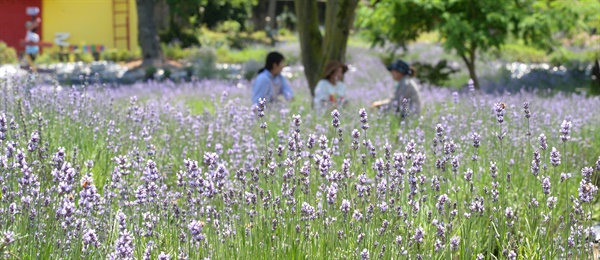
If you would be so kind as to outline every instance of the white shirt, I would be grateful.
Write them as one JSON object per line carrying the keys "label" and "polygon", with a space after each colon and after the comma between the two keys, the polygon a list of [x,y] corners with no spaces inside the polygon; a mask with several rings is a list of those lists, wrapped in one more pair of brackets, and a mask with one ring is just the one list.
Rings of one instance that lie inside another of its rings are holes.
{"label": "white shirt", "polygon": [[346,97],[346,85],[341,81],[337,81],[336,85],[331,84],[329,80],[325,79],[321,79],[318,83],[315,89],[314,105],[317,110],[330,106],[334,104],[341,105],[345,102]]}

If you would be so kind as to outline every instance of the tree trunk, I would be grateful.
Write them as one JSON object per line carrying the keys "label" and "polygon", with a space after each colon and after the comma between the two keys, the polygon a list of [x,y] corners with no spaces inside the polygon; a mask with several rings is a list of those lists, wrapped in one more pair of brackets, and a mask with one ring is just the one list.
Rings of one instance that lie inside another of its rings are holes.
{"label": "tree trunk", "polygon": [[138,34],[139,42],[142,52],[142,57],[143,59],[142,66],[153,66],[157,67],[162,65],[163,57],[159,37],[154,20],[154,10],[155,0],[136,0],[137,5],[138,23]]}
{"label": "tree trunk", "polygon": [[315,95],[314,91],[320,75],[323,56],[322,40],[323,38],[319,30],[319,24],[317,14],[317,0],[295,0],[295,9],[298,22],[297,25],[301,50],[301,58],[310,91],[312,98]]}
{"label": "tree trunk", "polygon": [[598,60],[599,59],[596,59],[592,68],[592,70],[591,75],[592,73],[591,89],[590,93],[594,95],[600,95],[600,64]]}
{"label": "tree trunk", "polygon": [[270,22],[271,30],[273,30],[277,28],[276,13],[277,0],[269,0],[268,9],[268,15],[270,18]]}
{"label": "tree trunk", "polygon": [[310,92],[313,97],[315,88],[322,75],[322,69],[325,63],[330,60],[336,60],[341,62],[345,62],[345,57],[348,37],[354,21],[355,14],[355,10],[358,4],[358,0],[328,0],[326,7],[325,34],[324,39],[319,30],[319,26],[317,4],[317,0],[295,0],[296,15],[298,20],[297,27],[302,55],[302,61]]}
{"label": "tree trunk", "polygon": [[349,38],[350,30],[353,26],[355,15],[355,10],[358,4],[358,0],[328,0],[326,8],[325,25],[325,32],[326,32],[323,44],[324,50],[323,64],[330,60],[336,60],[341,62],[345,62],[345,56],[348,38]]}
{"label": "tree trunk", "polygon": [[[473,81],[475,90],[479,90],[480,88],[479,82],[476,74],[475,57],[475,51],[472,51],[468,54],[461,54],[461,57],[465,63],[468,68],[470,77]],[[465,56],[468,55],[469,57]]]}
{"label": "tree trunk", "polygon": [[258,2],[256,6],[252,7],[252,21],[254,26],[253,30],[255,31],[259,31],[264,30],[266,24],[265,19],[268,14],[268,5],[270,0],[258,0]]}

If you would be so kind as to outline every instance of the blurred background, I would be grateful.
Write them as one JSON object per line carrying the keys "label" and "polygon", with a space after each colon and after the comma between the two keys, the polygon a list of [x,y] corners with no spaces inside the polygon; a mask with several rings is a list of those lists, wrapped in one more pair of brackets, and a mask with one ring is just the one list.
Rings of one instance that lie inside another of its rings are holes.
{"label": "blurred background", "polygon": [[[597,32],[600,22],[600,2],[596,0],[437,1],[391,0],[168,0],[0,0],[0,77],[26,73],[23,64],[25,22],[35,16],[43,19],[37,31],[42,42],[51,43],[52,47],[42,47],[35,62],[50,80],[71,84],[81,84],[84,78],[93,78],[104,83],[125,84],[147,79],[181,81],[200,79],[217,79],[244,86],[264,64],[264,58],[269,51],[277,50],[285,54],[288,65],[286,76],[290,78],[306,78],[307,94],[311,93],[315,78],[326,60],[337,59],[349,63],[352,69],[355,88],[365,88],[373,78],[389,77],[386,73],[379,73],[384,65],[397,58],[405,59],[416,68],[422,85],[466,90],[469,79],[474,79],[476,87],[489,92],[533,90],[600,93],[600,69],[597,64],[600,54],[600,37]],[[27,7],[39,7],[39,13],[33,16],[26,14]],[[308,67],[302,64],[317,64]]]}

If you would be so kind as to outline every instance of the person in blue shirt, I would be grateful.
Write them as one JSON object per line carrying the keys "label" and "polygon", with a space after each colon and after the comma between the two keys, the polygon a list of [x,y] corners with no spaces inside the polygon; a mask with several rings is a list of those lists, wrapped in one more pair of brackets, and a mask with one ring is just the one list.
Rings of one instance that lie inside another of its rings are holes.
{"label": "person in blue shirt", "polygon": [[265,66],[257,72],[258,74],[253,84],[252,91],[252,103],[256,105],[259,101],[259,99],[263,98],[268,102],[275,102],[280,94],[287,100],[292,100],[294,96],[288,81],[280,74],[285,66],[285,60],[283,55],[278,52],[272,52],[267,55]]}

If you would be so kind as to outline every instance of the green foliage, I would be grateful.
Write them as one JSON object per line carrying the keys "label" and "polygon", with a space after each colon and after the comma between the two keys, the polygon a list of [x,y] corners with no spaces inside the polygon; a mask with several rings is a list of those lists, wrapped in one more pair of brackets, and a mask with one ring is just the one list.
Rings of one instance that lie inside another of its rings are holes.
{"label": "green foliage", "polygon": [[217,48],[224,45],[227,45],[227,34],[221,33],[214,31],[210,30],[208,27],[204,26],[200,28],[200,34],[199,39],[201,46],[209,46]]}
{"label": "green foliage", "polygon": [[263,48],[249,48],[241,50],[232,50],[226,47],[219,47],[216,51],[219,62],[228,63],[244,63],[251,59],[263,61],[269,52]]}
{"label": "green foliage", "polygon": [[449,51],[455,51],[465,62],[477,87],[477,78],[475,72],[476,55],[480,51],[498,50],[505,44],[509,36],[513,36],[527,44],[544,50],[548,50],[557,45],[557,36],[559,32],[563,35],[569,35],[586,28],[590,21],[598,21],[597,14],[593,19],[594,13],[585,8],[600,7],[600,3],[592,0],[578,1],[527,0],[517,1],[478,1],[464,0],[442,1],[400,0],[371,1],[371,6],[361,6],[357,21],[359,27],[366,30],[367,38],[375,45],[382,45],[389,42],[402,46],[408,42],[417,38],[419,34],[427,31],[436,30],[440,35],[444,48]]}
{"label": "green foliage", "polygon": [[35,64],[50,64],[58,62],[58,61],[55,56],[50,54],[51,53],[43,53],[39,55],[38,55],[35,61]]}
{"label": "green foliage", "polygon": [[6,43],[1,41],[0,42],[0,64],[8,64],[17,63],[18,61],[17,55],[15,49],[11,47],[8,47]]}
{"label": "green foliage", "polygon": [[412,64],[416,71],[416,76],[420,81],[422,83],[428,83],[435,86],[443,86],[447,84],[453,74],[457,73],[459,70],[453,68],[449,66],[446,60],[441,60],[436,64],[432,64],[416,62]]}
{"label": "green foliage", "polygon": [[162,51],[166,59],[172,60],[176,60],[183,59],[186,55],[186,53],[184,49],[182,49],[181,45],[174,43],[176,44],[170,44],[168,45],[164,43],[161,43],[161,45]]}
{"label": "green foliage", "polygon": [[216,28],[215,26],[215,31],[230,34],[236,34],[240,32],[242,26],[241,25],[238,21],[232,20],[227,20],[217,24]]}
{"label": "green foliage", "polygon": [[202,47],[200,48],[195,48],[189,49],[185,58],[192,66],[188,68],[188,75],[196,75],[200,78],[211,78],[215,76],[218,71],[216,67],[217,55],[213,48]]}
{"label": "green foliage", "polygon": [[185,48],[193,46],[200,45],[200,43],[197,36],[195,32],[189,31],[184,31],[170,28],[170,29],[165,31],[158,34],[162,43],[167,43],[167,44],[175,42]]}
{"label": "green foliage", "polygon": [[536,63],[547,62],[547,53],[537,48],[536,48],[522,44],[513,43],[509,43],[502,46],[501,50],[495,50],[491,53],[498,58],[505,61],[514,61],[528,63]]}
{"label": "green foliage", "polygon": [[171,22],[171,30],[175,27],[186,28],[194,28],[206,23],[209,27],[213,27],[220,22],[226,20],[235,20],[242,24],[248,17],[251,6],[256,4],[258,0],[171,0],[166,0],[167,5],[169,6]]}
{"label": "green foliage", "polygon": [[280,28],[285,29],[294,30],[295,27],[297,22],[297,18],[295,14],[289,10],[287,6],[284,6],[283,12],[279,15],[276,18]]}
{"label": "green foliage", "polygon": [[109,49],[104,51],[101,55],[101,59],[103,60],[117,62],[128,62],[142,58],[141,57],[141,51],[138,49],[131,51],[123,49]]}
{"label": "green foliage", "polygon": [[387,43],[392,43],[404,46],[410,41],[414,40],[422,33],[433,30],[438,12],[435,4],[429,3],[418,4],[423,1],[399,0],[397,1],[371,1],[371,5],[362,4],[358,7],[355,25],[361,30],[361,34],[372,42],[373,44],[382,46]]}
{"label": "green foliage", "polygon": [[199,2],[207,2],[202,5],[203,8],[200,14],[200,23],[205,24],[210,28],[216,27],[220,22],[229,20],[233,20],[238,22],[243,29],[245,21],[249,19],[250,15],[250,9],[254,1],[234,0],[224,0],[210,1],[202,0]]}
{"label": "green foliage", "polygon": [[156,72],[157,72],[157,68],[153,66],[148,66],[144,68],[145,75],[145,79],[147,80],[149,79],[153,79]]}
{"label": "green foliage", "polygon": [[600,20],[598,13],[600,10],[600,2],[595,0],[567,1],[537,0],[530,0],[518,6],[518,28],[515,28],[514,34],[525,41],[527,44],[546,49],[550,49],[558,44],[556,36],[571,37],[576,33],[589,30],[600,25]]}

